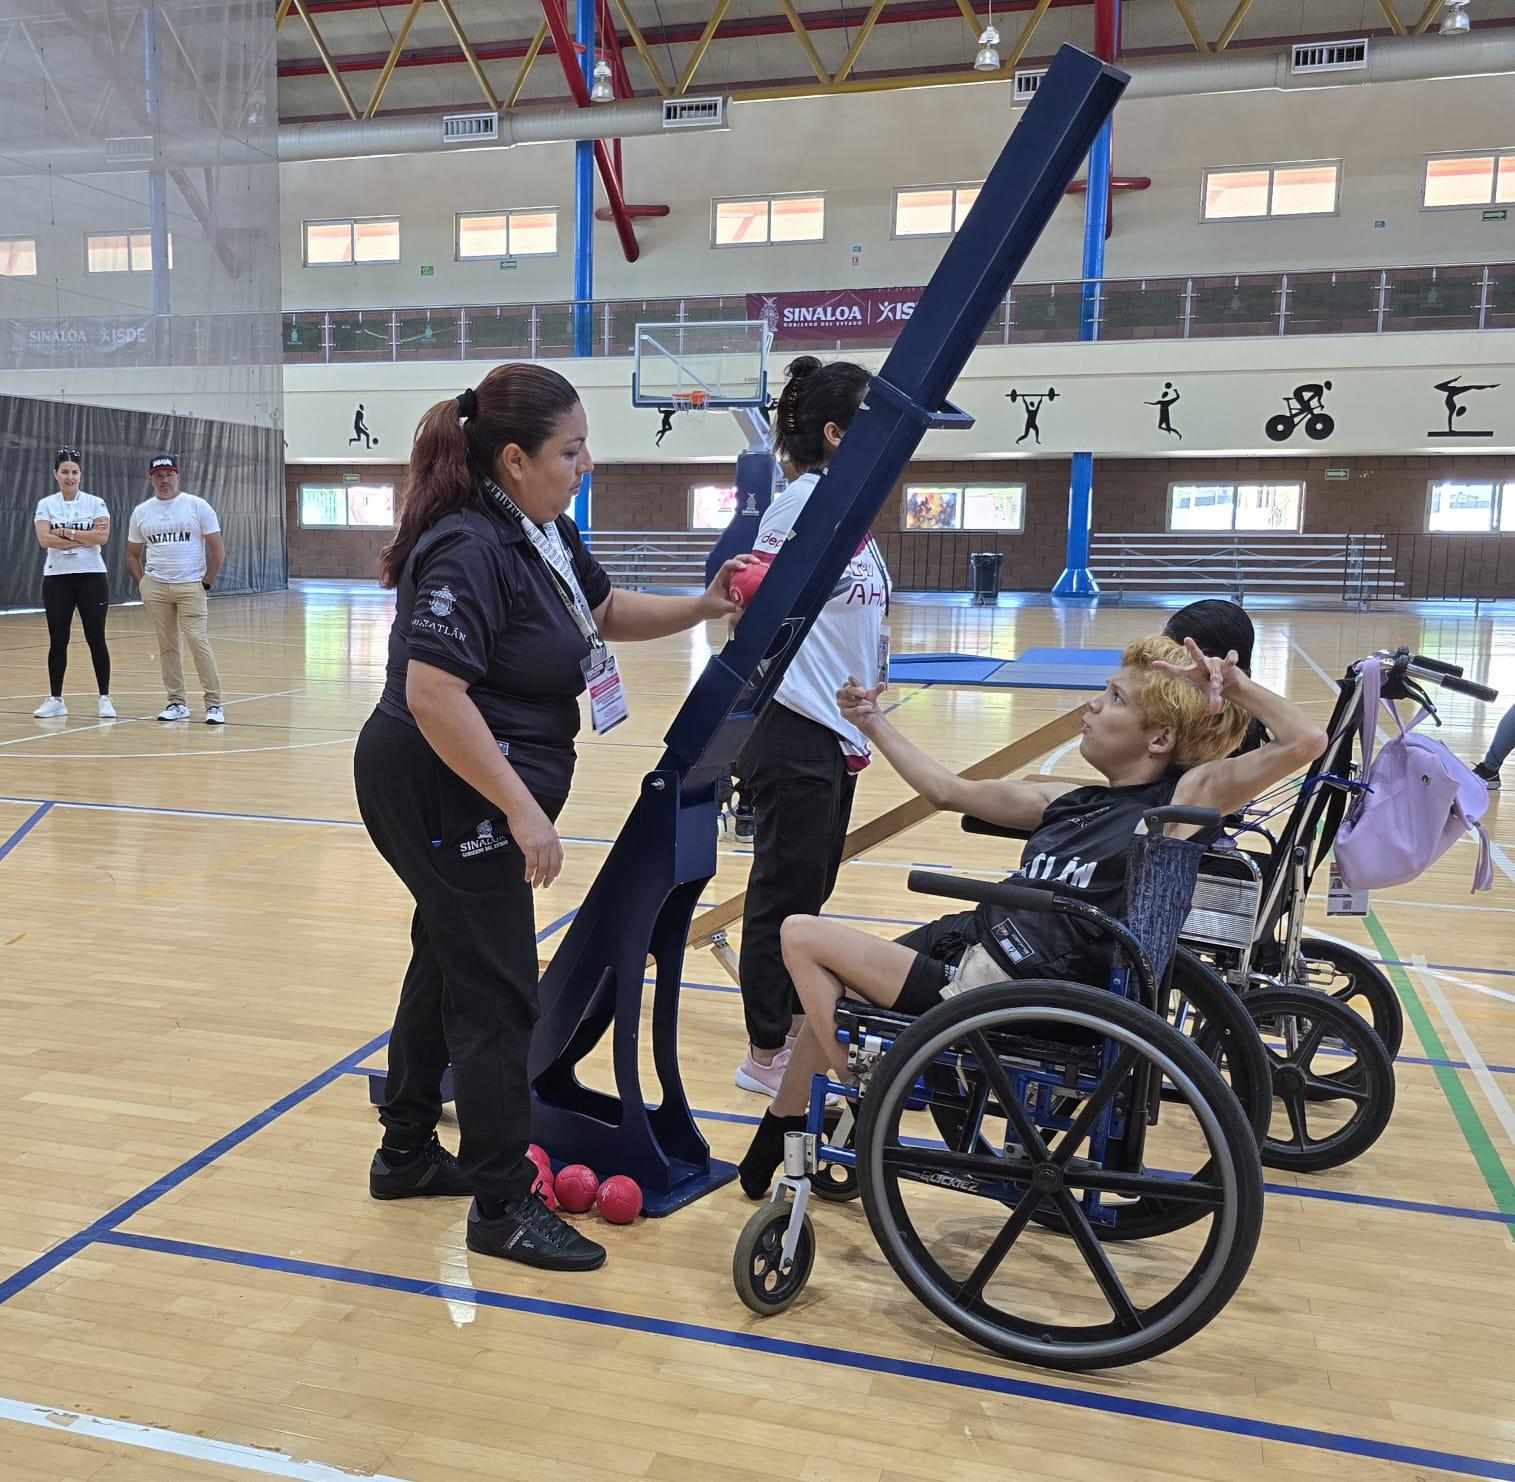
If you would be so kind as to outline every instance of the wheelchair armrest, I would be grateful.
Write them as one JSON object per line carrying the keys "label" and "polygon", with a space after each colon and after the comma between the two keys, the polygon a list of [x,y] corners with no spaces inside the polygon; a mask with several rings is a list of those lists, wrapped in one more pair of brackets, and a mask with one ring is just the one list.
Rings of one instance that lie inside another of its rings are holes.
{"label": "wheelchair armrest", "polygon": [[969,815],[962,815],[961,824],[963,832],[1014,839],[1025,841],[1031,837],[1030,831],[997,824]]}

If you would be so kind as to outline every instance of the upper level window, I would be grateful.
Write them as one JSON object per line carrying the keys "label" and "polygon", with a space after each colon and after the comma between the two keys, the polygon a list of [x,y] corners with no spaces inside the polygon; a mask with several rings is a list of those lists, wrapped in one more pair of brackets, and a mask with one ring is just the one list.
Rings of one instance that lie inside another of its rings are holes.
{"label": "upper level window", "polygon": [[[150,272],[152,267],[151,236],[149,232],[91,234],[86,237],[86,270],[90,273],[133,272]],[[170,231],[167,238],[168,268],[173,268],[173,235]]]}
{"label": "upper level window", "polygon": [[456,255],[459,260],[498,259],[554,255],[558,249],[558,211],[551,210],[512,210],[489,213],[459,213],[456,219]]}
{"label": "upper level window", "polygon": [[306,266],[396,263],[400,261],[399,222],[395,217],[304,222],[302,226],[304,245],[304,262]]}
{"label": "upper level window", "polygon": [[980,193],[981,183],[912,188],[896,190],[894,200],[894,236],[901,237],[947,236],[956,232]]}
{"label": "upper level window", "polygon": [[1433,483],[1430,488],[1427,527],[1431,533],[1515,533],[1515,481],[1480,480],[1474,481],[1447,480]]}
{"label": "upper level window", "polygon": [[1202,217],[1204,221],[1243,220],[1335,214],[1338,206],[1341,166],[1340,161],[1211,169],[1204,172]]}
{"label": "upper level window", "polygon": [[1426,160],[1423,187],[1423,205],[1427,210],[1459,207],[1482,207],[1515,202],[1515,152],[1433,156]]}
{"label": "upper level window", "polygon": [[718,247],[813,242],[825,240],[825,199],[823,195],[811,194],[720,200],[713,202],[713,244]]}
{"label": "upper level window", "polygon": [[1211,483],[1175,483],[1170,486],[1169,529],[1173,531],[1252,531],[1297,532],[1302,528],[1303,483],[1233,484]]}
{"label": "upper level window", "polygon": [[37,243],[30,237],[0,237],[0,278],[35,278],[37,274]]}

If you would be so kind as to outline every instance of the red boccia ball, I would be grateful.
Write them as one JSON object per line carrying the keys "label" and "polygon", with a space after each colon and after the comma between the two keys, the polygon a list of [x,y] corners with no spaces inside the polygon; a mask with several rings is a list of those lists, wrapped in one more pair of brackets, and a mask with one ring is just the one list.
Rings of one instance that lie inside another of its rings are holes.
{"label": "red boccia ball", "polygon": [[730,580],[728,589],[731,600],[739,607],[744,607],[749,604],[768,571],[768,562],[755,561],[739,569]]}
{"label": "red boccia ball", "polygon": [[582,1164],[571,1164],[560,1170],[555,1179],[555,1189],[558,1202],[561,1208],[569,1213],[583,1214],[593,1207],[601,1184],[592,1169]]}
{"label": "red boccia ball", "polygon": [[533,1143],[528,1146],[526,1157],[536,1166],[539,1171],[550,1177],[552,1172],[550,1159],[546,1151],[539,1145]]}
{"label": "red boccia ball", "polygon": [[641,1212],[643,1207],[642,1193],[637,1183],[626,1175],[615,1175],[605,1180],[599,1189],[596,1202],[602,1215],[610,1224],[631,1224]]}
{"label": "red boccia ball", "polygon": [[532,1192],[539,1194],[549,1210],[556,1210],[559,1204],[555,1189],[555,1181],[551,1171],[538,1171],[532,1187]]}

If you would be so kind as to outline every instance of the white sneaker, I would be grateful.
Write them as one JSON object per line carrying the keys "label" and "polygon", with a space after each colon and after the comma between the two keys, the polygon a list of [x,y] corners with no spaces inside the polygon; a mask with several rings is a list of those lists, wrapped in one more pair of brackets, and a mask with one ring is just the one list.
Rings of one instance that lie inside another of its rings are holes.
{"label": "white sneaker", "polygon": [[157,717],[160,721],[176,721],[189,719],[191,714],[188,706],[181,702],[172,702],[166,706],[164,710],[159,713]]}
{"label": "white sneaker", "polygon": [[100,695],[98,706],[98,714],[101,719],[117,719],[117,713],[112,701],[108,695]]}
{"label": "white sneaker", "polygon": [[59,718],[66,717],[68,713],[67,708],[63,700],[58,697],[50,697],[33,712],[35,718]]}
{"label": "white sneaker", "polygon": [[225,718],[223,708],[219,705],[212,705],[207,707],[204,723],[212,725],[225,725]]}

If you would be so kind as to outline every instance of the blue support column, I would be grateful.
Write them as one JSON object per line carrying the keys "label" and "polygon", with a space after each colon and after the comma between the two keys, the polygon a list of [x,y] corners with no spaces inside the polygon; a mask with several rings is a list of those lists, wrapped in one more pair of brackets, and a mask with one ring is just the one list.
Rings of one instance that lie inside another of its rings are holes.
{"label": "blue support column", "polygon": [[[594,194],[594,143],[588,139],[575,143],[575,217],[574,306],[573,315],[575,356],[586,357],[592,355],[594,326],[592,303],[594,287],[593,258]],[[577,0],[576,19],[576,39],[584,49],[579,59],[586,85],[592,85],[596,40],[596,0]],[[574,521],[588,541],[591,521],[592,497],[592,473],[584,477],[573,506]]]}
{"label": "blue support column", "polygon": [[[1112,185],[1113,121],[1106,120],[1090,152],[1085,207],[1080,340],[1091,341],[1098,339],[1102,309],[1100,294],[1105,265],[1105,243],[1109,228]],[[1096,597],[1100,589],[1089,568],[1095,457],[1092,452],[1077,452],[1072,459],[1065,568],[1052,589],[1053,595],[1068,597]],[[1097,0],[1096,29],[1101,60],[1111,61],[1118,46],[1120,0]]]}

